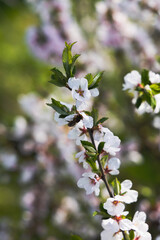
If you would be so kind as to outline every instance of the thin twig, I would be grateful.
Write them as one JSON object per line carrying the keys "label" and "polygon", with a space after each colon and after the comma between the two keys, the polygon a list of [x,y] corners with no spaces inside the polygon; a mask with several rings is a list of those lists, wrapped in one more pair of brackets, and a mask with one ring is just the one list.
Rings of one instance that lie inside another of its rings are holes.
{"label": "thin twig", "polygon": [[[114,195],[110,188],[109,184],[105,176],[100,160],[99,154],[98,153],[97,159],[99,166],[102,176],[102,180],[103,180],[106,187],[111,198],[112,196],[114,199]],[[96,150],[97,150],[96,147],[95,142],[93,136],[93,130],[88,128],[89,129],[87,129],[92,143],[95,149]],[[126,240],[125,232],[123,230],[122,232],[124,240]]]}
{"label": "thin twig", "polygon": [[[97,159],[99,166],[102,176],[102,179],[104,182],[107,189],[109,193],[110,197],[114,197],[114,195],[110,188],[109,184],[105,176],[102,166],[100,161],[99,154],[98,155]],[[88,127],[88,132],[90,136],[91,141],[95,149],[96,149],[96,147],[95,142],[93,137],[93,133],[92,129],[89,129]]]}

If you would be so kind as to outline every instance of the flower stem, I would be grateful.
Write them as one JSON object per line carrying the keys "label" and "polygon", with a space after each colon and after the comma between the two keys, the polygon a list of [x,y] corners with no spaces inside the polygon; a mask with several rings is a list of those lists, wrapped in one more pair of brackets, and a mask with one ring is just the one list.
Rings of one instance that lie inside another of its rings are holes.
{"label": "flower stem", "polygon": [[[109,184],[105,176],[102,166],[100,161],[99,154],[98,155],[97,159],[99,166],[102,176],[102,180],[103,180],[106,187],[110,196],[110,197],[114,197],[114,195],[110,188]],[[93,130],[88,128],[88,132],[92,143],[95,149],[96,149],[95,140],[94,142],[93,134]]]}
{"label": "flower stem", "polygon": [[[111,198],[112,196],[114,199],[114,195],[110,188],[109,184],[105,176],[100,160],[99,155],[99,153],[97,159],[99,166],[102,176],[102,180],[103,180],[106,187]],[[89,129],[87,129],[92,143],[95,149],[97,150],[96,147],[95,142],[93,136],[93,130],[88,128]],[[125,233],[126,232],[122,231],[123,237],[124,240],[127,240],[126,237]]]}

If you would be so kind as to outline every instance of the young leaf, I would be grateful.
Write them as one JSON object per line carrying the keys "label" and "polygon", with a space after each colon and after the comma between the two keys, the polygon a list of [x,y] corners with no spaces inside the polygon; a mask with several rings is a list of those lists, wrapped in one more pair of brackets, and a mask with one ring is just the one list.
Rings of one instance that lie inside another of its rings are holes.
{"label": "young leaf", "polygon": [[145,91],[143,95],[144,98],[150,106],[154,109],[155,109],[156,105],[156,101],[154,97],[153,95],[152,97],[152,93],[148,91]]}
{"label": "young leaf", "polygon": [[85,141],[81,141],[83,147],[85,148],[87,146],[94,148],[93,144],[91,142]]}
{"label": "young leaf", "polygon": [[121,190],[121,185],[117,178],[115,178],[112,182],[111,184],[113,188],[114,192],[115,195],[119,195]]}
{"label": "young leaf", "polygon": [[60,114],[64,115],[68,115],[69,114],[69,110],[66,106],[62,104],[58,101],[52,98],[51,101],[52,99],[52,103],[51,104],[47,104],[47,105],[52,107],[54,110]]}
{"label": "young leaf", "polygon": [[143,99],[141,95],[140,98],[139,96],[135,104],[136,108],[140,108],[139,107],[143,101]]}
{"label": "young leaf", "polygon": [[80,55],[81,54],[75,54],[72,58],[71,71],[73,74],[74,70],[74,65],[76,61]]}
{"label": "young leaf", "polygon": [[98,153],[100,154],[102,152],[105,142],[100,142],[98,146]]}
{"label": "young leaf", "polygon": [[94,153],[96,153],[96,151],[92,143],[91,143],[87,141],[81,141],[83,147],[88,151]]}
{"label": "young leaf", "polygon": [[88,74],[84,77],[86,78],[88,82],[88,86],[90,86],[91,85],[93,81],[93,77],[91,73]]}
{"label": "young leaf", "polygon": [[141,75],[142,83],[144,86],[148,84],[150,84],[149,75],[149,71],[145,69],[143,69]]}
{"label": "young leaf", "polygon": [[94,76],[92,83],[89,85],[88,86],[89,89],[92,89],[97,87],[99,83],[102,79],[102,76],[104,72],[102,72],[104,71],[100,72]]}
{"label": "young leaf", "polygon": [[94,108],[93,108],[91,113],[92,119],[93,117],[93,123],[95,127],[98,117],[98,110]]}
{"label": "young leaf", "polygon": [[82,238],[77,235],[71,235],[71,240],[84,240]]}
{"label": "young leaf", "polygon": [[86,161],[90,166],[92,170],[92,172],[93,172],[99,175],[100,174],[99,169],[98,169],[94,158],[92,157],[88,158]]}
{"label": "young leaf", "polygon": [[125,240],[130,240],[129,234],[125,231],[124,230]]}
{"label": "young leaf", "polygon": [[66,72],[67,77],[69,78],[70,76],[70,69],[72,62],[72,55],[71,51],[72,47],[75,43],[71,44],[67,44],[67,42],[65,42],[65,46],[66,46],[63,51],[62,58],[64,68]]}
{"label": "young leaf", "polygon": [[160,92],[160,83],[156,83],[158,84],[151,84],[150,87],[152,91],[153,95],[159,94]]}
{"label": "young leaf", "polygon": [[63,73],[56,68],[54,68],[50,70],[54,73],[51,75],[51,80],[49,82],[57,86],[62,87],[66,86],[67,79],[63,74]]}
{"label": "young leaf", "polygon": [[109,119],[106,117],[102,117],[104,118],[99,119],[96,124],[97,125],[106,121],[107,120]]}
{"label": "young leaf", "polygon": [[102,157],[101,160],[101,164],[104,169],[104,167],[108,159],[108,155],[106,155]]}
{"label": "young leaf", "polygon": [[62,58],[63,64],[67,77],[68,78],[73,77],[75,73],[75,65],[74,67],[75,62],[80,55],[78,54],[74,54],[76,55],[72,56],[72,51],[71,53],[72,46],[77,42],[75,42],[71,44],[67,44],[67,42],[65,42],[65,46],[66,46],[63,51]]}
{"label": "young leaf", "polygon": [[134,240],[134,230],[130,230],[129,236],[130,240]]}

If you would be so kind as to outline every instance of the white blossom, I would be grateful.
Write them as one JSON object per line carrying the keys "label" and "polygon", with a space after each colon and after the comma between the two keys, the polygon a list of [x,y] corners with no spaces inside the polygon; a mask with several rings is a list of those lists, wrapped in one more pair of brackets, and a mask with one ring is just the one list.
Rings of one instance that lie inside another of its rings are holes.
{"label": "white blossom", "polygon": [[116,175],[119,174],[119,170],[118,170],[120,166],[120,160],[118,158],[114,157],[112,159],[111,157],[108,161],[104,166],[105,173],[108,173],[112,175]]}
{"label": "white blossom", "polygon": [[78,158],[79,158],[79,163],[82,163],[83,164],[83,168],[88,169],[89,164],[86,162],[87,155],[86,154],[84,150],[79,152],[78,152],[75,157]]}
{"label": "white blossom", "polygon": [[81,121],[77,123],[76,126],[69,131],[68,136],[69,139],[76,140],[76,144],[79,145],[80,145],[82,140],[87,140],[87,134],[86,136],[87,132],[87,129],[84,125],[82,121]]}
{"label": "white blossom", "polygon": [[109,129],[104,127],[100,124],[98,124],[98,125],[95,130],[94,129],[93,136],[95,141],[103,141],[104,134],[109,131],[111,131]]}
{"label": "white blossom", "polygon": [[123,85],[123,90],[131,90],[131,91],[135,89],[135,87],[139,84],[141,84],[141,76],[138,71],[134,70],[133,70],[124,77],[124,81],[125,83]]}
{"label": "white blossom", "polygon": [[87,195],[92,193],[95,192],[95,195],[98,196],[100,192],[100,179],[98,175],[92,172],[88,172],[83,174],[82,173],[82,178],[79,179],[77,183],[77,184],[79,188],[83,188],[87,191],[86,192]]}
{"label": "white blossom", "polygon": [[92,128],[93,126],[93,118],[90,116],[89,116],[83,112],[81,114],[83,118],[82,120],[85,127],[88,128]]}
{"label": "white blossom", "polygon": [[151,235],[148,231],[148,224],[145,223],[146,219],[146,214],[143,212],[139,212],[137,211],[134,216],[133,219],[133,229],[136,230],[135,233],[135,237],[140,240],[151,240]]}
{"label": "white blossom", "polygon": [[90,91],[88,89],[88,83],[87,79],[83,78],[78,78],[72,77],[74,78],[69,78],[68,82],[68,86],[72,89],[72,97],[77,100],[81,102],[86,101],[90,99],[91,95]]}
{"label": "white blossom", "polygon": [[160,75],[155,73],[151,71],[149,71],[149,79],[152,84],[156,83],[160,83]]}
{"label": "white blossom", "polygon": [[99,91],[98,88],[92,88],[94,89],[90,89],[90,92],[93,97],[97,97],[99,95]]}
{"label": "white blossom", "polygon": [[120,216],[123,212],[125,208],[125,205],[119,201],[115,200],[115,198],[108,198],[106,202],[105,202],[103,206],[104,206],[104,209],[106,209],[108,213],[112,216]]}
{"label": "white blossom", "polygon": [[[106,220],[102,220],[102,226],[104,229],[104,230],[101,234],[101,240],[107,240],[105,239],[112,240],[123,239],[123,238],[122,234],[119,234],[119,232],[120,230],[125,231],[131,230],[133,225],[131,221],[128,219],[124,219],[120,216],[118,217],[110,218]],[[126,213],[123,213],[123,215],[126,215]]]}
{"label": "white blossom", "polygon": [[106,130],[104,137],[104,142],[105,142],[103,150],[104,149],[108,154],[109,152],[109,154],[114,156],[116,153],[116,152],[120,151],[119,144],[120,146],[120,139],[116,136],[114,136],[112,132],[108,129],[109,130]]}
{"label": "white blossom", "polygon": [[78,111],[80,111],[86,109],[88,106],[88,101],[90,100],[91,96],[95,97],[99,95],[99,90],[96,88],[89,90],[88,87],[88,82],[86,78],[79,78],[71,77],[73,78],[69,78],[68,82],[68,86],[71,88],[72,92],[72,96],[76,101],[76,106]]}
{"label": "white blossom", "polygon": [[154,109],[154,113],[159,113],[160,111],[160,94],[158,94],[154,96],[156,101],[156,108]]}
{"label": "white blossom", "polygon": [[134,190],[130,190],[132,186],[132,182],[130,180],[126,180],[122,182],[121,185],[121,190],[120,194],[115,196],[115,200],[116,200],[129,204],[133,202],[136,202],[138,197],[138,192]]}

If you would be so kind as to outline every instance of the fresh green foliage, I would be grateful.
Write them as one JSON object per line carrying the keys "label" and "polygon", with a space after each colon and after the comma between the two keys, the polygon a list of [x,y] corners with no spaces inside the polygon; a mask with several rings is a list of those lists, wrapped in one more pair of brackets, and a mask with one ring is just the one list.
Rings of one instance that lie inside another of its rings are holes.
{"label": "fresh green foliage", "polygon": [[86,78],[88,82],[88,86],[90,86],[92,84],[93,80],[93,75],[90,73],[86,75],[85,78]]}
{"label": "fresh green foliage", "polygon": [[152,91],[153,95],[159,94],[160,92],[160,83],[156,83],[158,84],[154,84],[150,85],[150,87]]}
{"label": "fresh green foliage", "polygon": [[93,119],[93,125],[96,126],[96,124],[98,117],[98,110],[94,108],[93,108],[91,112],[91,115]]}
{"label": "fresh green foliage", "polygon": [[65,87],[67,82],[67,78],[63,75],[63,73],[56,68],[51,69],[52,72],[51,79],[49,82],[59,87]]}
{"label": "fresh green foliage", "polygon": [[115,178],[112,182],[111,184],[113,188],[114,192],[115,195],[119,195],[121,190],[121,185],[117,178]]}
{"label": "fresh green foliage", "polygon": [[148,84],[150,84],[149,75],[149,71],[145,69],[143,69],[141,75],[142,83],[144,86]]}
{"label": "fresh green foliage", "polygon": [[106,117],[104,117],[100,119],[96,122],[96,125],[103,123],[107,120],[109,119]]}
{"label": "fresh green foliage", "polygon": [[132,229],[129,234],[129,238],[130,240],[134,240],[134,231]]}
{"label": "fresh green foliage", "polygon": [[61,101],[58,101],[52,98],[51,101],[52,99],[52,103],[50,104],[46,104],[51,107],[57,112],[60,114],[64,115],[65,116],[69,115],[70,112],[68,108],[64,105],[59,102]]}
{"label": "fresh green foliage", "polygon": [[65,46],[66,46],[63,51],[62,58],[63,64],[66,74],[67,78],[73,77],[76,71],[75,64],[76,61],[80,55],[81,54],[74,54],[76,55],[72,56],[72,51],[71,53],[72,46],[77,42],[75,42],[71,44],[67,44],[67,42],[65,42]]}
{"label": "fresh green foliage", "polygon": [[92,143],[91,143],[87,141],[81,141],[83,147],[88,151],[92,153],[96,153],[96,151]]}
{"label": "fresh green foliage", "polygon": [[146,100],[149,105],[154,109],[155,109],[156,105],[156,101],[153,95],[152,96],[152,92],[147,90],[148,91],[144,91],[143,97],[145,101]]}
{"label": "fresh green foliage", "polygon": [[138,96],[136,103],[135,104],[136,108],[139,108],[140,106],[143,101],[143,99],[141,95],[139,98]]}
{"label": "fresh green foliage", "polygon": [[125,231],[124,230],[125,240],[130,240],[130,238],[129,234]]}
{"label": "fresh green foliage", "polygon": [[88,87],[89,89],[93,89],[97,87],[98,87],[99,83],[102,79],[103,74],[104,72],[103,71],[98,73],[93,77],[94,76],[90,73],[85,76],[85,77],[88,81]]}
{"label": "fresh green foliage", "polygon": [[100,154],[102,152],[105,142],[100,142],[98,146],[98,153]]}

